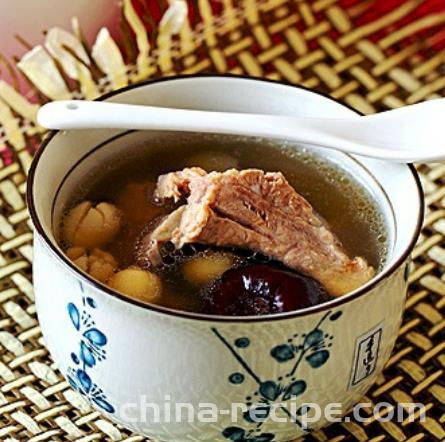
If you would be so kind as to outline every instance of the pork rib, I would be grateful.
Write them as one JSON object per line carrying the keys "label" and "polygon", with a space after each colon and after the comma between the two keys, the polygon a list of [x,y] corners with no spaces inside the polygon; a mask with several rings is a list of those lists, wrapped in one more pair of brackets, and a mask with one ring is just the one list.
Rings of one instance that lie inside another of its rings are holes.
{"label": "pork rib", "polygon": [[159,176],[155,197],[160,201],[173,198],[176,202],[183,196],[187,196],[187,203],[164,218],[159,225],[143,239],[143,254],[153,266],[159,265],[159,248],[165,241],[171,241],[178,249],[187,243],[200,243],[217,246],[250,248],[280,261],[289,267],[306,273],[323,284],[332,295],[338,296],[353,290],[367,282],[374,274],[374,269],[361,257],[349,258],[343,249],[341,243],[329,229],[325,221],[316,213],[308,202],[292,188],[281,173],[266,173],[260,170],[250,169],[240,171],[232,169],[222,173],[214,172],[208,174],[200,168],[192,168]]}

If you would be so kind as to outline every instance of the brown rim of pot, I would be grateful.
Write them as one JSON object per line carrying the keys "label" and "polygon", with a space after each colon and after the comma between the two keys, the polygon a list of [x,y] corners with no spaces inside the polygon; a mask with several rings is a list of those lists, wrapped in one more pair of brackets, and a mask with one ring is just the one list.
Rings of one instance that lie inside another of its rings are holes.
{"label": "brown rim of pot", "polygon": [[[31,218],[35,228],[55,255],[83,282],[93,286],[120,300],[157,313],[188,319],[207,321],[240,323],[247,322],[264,322],[288,319],[295,317],[303,316],[329,310],[354,300],[367,293],[395,272],[406,260],[414,247],[422,227],[424,207],[423,190],[416,170],[412,164],[408,165],[417,186],[419,202],[419,211],[416,228],[410,241],[401,256],[389,267],[376,276],[371,284],[345,295],[317,305],[293,311],[262,316],[219,316],[178,310],[158,305],[145,303],[126,296],[97,281],[87,274],[80,271],[50,239],[43,228],[37,215],[33,198],[34,180],[35,172],[45,148],[59,131],[50,131],[43,141],[34,157],[28,174],[26,198]],[[194,75],[180,75],[148,80],[130,85],[99,97],[94,101],[102,101],[126,91],[140,87],[158,83],[191,78],[232,78],[244,80],[253,80],[293,87],[311,92],[336,102],[360,115],[362,114],[350,106],[325,94],[314,91],[308,88],[283,81],[277,81],[268,79],[228,74],[196,74]]]}

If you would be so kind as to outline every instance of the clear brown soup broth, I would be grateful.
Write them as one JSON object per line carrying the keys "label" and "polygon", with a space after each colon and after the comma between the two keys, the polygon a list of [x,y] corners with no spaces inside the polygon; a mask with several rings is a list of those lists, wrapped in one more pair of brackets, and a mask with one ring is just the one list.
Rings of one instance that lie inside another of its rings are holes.
{"label": "clear brown soup broth", "polygon": [[[324,159],[283,144],[266,141],[239,139],[234,142],[220,141],[216,138],[203,139],[202,143],[178,142],[137,148],[137,153],[127,157],[120,157],[113,163],[95,170],[80,184],[67,209],[86,199],[96,202],[106,201],[115,204],[124,188],[130,184],[139,183],[156,182],[157,177],[161,174],[192,166],[206,167],[199,160],[200,154],[228,154],[237,160],[239,169],[256,168],[266,171],[280,171],[295,189],[308,200],[315,209],[329,224],[332,230],[338,237],[350,256],[362,256],[376,269],[382,268],[387,250],[387,234],[383,216],[371,194],[348,173]],[[195,288],[186,283],[179,269],[161,274],[164,289],[161,304],[182,310],[201,311],[200,299]],[[134,244],[138,235],[149,220],[142,213],[137,223],[124,222],[124,227],[115,239],[103,248],[114,256],[122,269],[134,264]],[[135,204],[140,203],[136,197]]]}

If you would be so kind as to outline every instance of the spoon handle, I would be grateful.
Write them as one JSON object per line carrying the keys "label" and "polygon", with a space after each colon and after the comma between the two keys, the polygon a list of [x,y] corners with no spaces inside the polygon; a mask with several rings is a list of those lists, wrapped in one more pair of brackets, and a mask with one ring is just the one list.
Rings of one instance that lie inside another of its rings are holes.
{"label": "spoon handle", "polygon": [[[118,128],[122,129],[151,130],[164,130],[194,132],[208,132],[253,135],[266,135],[271,136],[275,133],[279,134],[280,130],[276,126],[276,122],[286,123],[295,122],[295,118],[290,117],[224,112],[217,112],[138,105],[93,101],[69,100],[52,102],[43,106],[38,113],[38,122],[44,127],[51,129]],[[268,123],[266,128],[261,125]],[[273,119],[274,125],[270,124]]]}
{"label": "spoon handle", "polygon": [[319,146],[325,146],[354,153],[366,154],[361,146],[348,146],[347,141],[324,130],[326,119],[300,118],[288,116],[206,111],[104,102],[94,101],[69,100],[52,102],[43,106],[38,113],[38,123],[44,127],[51,129],[87,129],[108,128],[146,130],[159,130],[214,133],[286,139]]}

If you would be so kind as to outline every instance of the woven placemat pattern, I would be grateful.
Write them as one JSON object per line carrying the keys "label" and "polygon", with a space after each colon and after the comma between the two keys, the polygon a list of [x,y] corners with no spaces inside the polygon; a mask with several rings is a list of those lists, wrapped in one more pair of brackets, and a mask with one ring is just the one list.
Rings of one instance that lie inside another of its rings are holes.
{"label": "woven placemat pattern", "polygon": [[[422,0],[407,0],[369,23],[357,24],[373,7],[374,0],[366,0],[349,7],[341,7],[337,0],[294,1],[290,0],[220,0],[216,12],[208,0],[195,1],[192,21],[178,20],[184,12],[176,3],[157,25],[145,14],[141,20],[128,0],[123,2],[123,29],[126,36],[118,47],[105,30],[92,49],[83,41],[79,24],[74,21],[72,34],[78,45],[60,35],[52,44],[25,56],[19,66],[32,85],[31,93],[39,102],[72,96],[92,98],[101,93],[144,78],[181,73],[217,72],[258,76],[300,84],[327,93],[366,113],[387,109],[445,95],[445,52],[434,49],[445,37],[441,31],[445,15],[436,13],[405,23],[404,19],[423,4]],[[22,98],[13,88],[0,81],[0,441],[140,441],[147,440],[111,423],[91,408],[62,378],[45,348],[36,317],[31,279],[32,235],[24,198],[26,174],[31,158],[43,135],[35,120],[37,106]],[[305,437],[306,441],[432,441],[445,439],[445,317],[445,164],[418,165],[427,199],[425,226],[415,252],[404,321],[393,356],[364,401],[373,403],[386,401],[391,408],[400,402],[419,402],[425,404],[427,420],[423,422],[380,422],[373,418],[364,423],[351,422],[334,425]],[[62,40],[72,49],[62,54],[53,50]],[[37,56],[45,68],[36,73],[32,66]],[[145,29],[155,27],[156,31],[147,35]]]}

